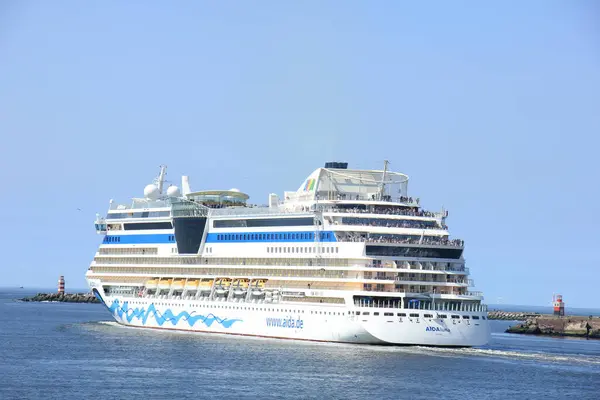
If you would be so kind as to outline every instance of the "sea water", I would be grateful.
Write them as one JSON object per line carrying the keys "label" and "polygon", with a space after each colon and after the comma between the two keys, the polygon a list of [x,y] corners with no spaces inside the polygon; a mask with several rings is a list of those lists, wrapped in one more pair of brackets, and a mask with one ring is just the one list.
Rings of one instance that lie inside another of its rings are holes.
{"label": "sea water", "polygon": [[17,298],[32,294],[22,290],[0,290],[0,399],[202,399],[206,398],[251,399],[499,399],[561,398],[600,399],[600,341],[513,335],[504,333],[510,321],[492,321],[492,337],[489,345],[471,349],[442,349],[419,347],[394,347],[317,343],[209,334],[176,333],[123,327],[113,322],[108,312],[100,304],[35,303],[17,302]]}

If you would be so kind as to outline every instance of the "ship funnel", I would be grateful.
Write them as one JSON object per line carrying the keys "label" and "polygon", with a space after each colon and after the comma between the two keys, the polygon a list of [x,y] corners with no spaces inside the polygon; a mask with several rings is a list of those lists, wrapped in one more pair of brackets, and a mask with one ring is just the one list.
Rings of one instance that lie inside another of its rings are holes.
{"label": "ship funnel", "polygon": [[269,194],[268,205],[269,203],[269,208],[277,208],[279,205],[279,198],[277,194],[272,194]]}

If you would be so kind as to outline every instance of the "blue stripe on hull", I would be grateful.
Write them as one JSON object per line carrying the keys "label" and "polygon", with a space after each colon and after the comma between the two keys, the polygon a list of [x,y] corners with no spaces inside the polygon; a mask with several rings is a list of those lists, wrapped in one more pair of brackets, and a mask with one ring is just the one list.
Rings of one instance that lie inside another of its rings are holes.
{"label": "blue stripe on hull", "polygon": [[[241,232],[229,233],[225,232],[221,233],[208,233],[206,240],[207,243],[243,243],[254,242],[275,243],[314,242],[314,232],[301,231],[283,232]],[[321,242],[336,242],[334,233],[330,231],[321,232]]]}
{"label": "blue stripe on hull", "polygon": [[[314,242],[314,232],[299,231],[291,232],[251,232],[221,233],[209,233],[206,239],[206,243],[256,243],[260,242],[267,243],[305,243]],[[102,244],[120,244],[124,245],[135,244],[175,244],[175,234],[133,234],[131,235],[106,235],[103,240]],[[336,242],[334,233],[330,231],[323,231],[322,234],[321,242]]]}
{"label": "blue stripe on hull", "polygon": [[103,244],[150,244],[175,243],[175,238],[174,234],[135,234],[133,235],[109,235],[105,236],[103,240]]}

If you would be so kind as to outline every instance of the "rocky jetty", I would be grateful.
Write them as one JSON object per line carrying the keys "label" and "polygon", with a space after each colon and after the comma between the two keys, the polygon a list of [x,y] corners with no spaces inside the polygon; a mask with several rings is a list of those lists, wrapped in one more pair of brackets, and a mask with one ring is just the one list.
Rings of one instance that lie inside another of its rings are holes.
{"label": "rocky jetty", "polygon": [[493,320],[504,320],[521,321],[525,321],[532,318],[536,318],[542,316],[542,315],[538,313],[526,312],[511,312],[496,310],[492,310],[488,312],[488,319]]}
{"label": "rocky jetty", "polygon": [[559,317],[549,315],[529,318],[522,323],[512,326],[505,331],[508,333],[526,334],[539,335],[573,337],[600,339],[600,317],[583,317],[573,316]]}
{"label": "rocky jetty", "polygon": [[99,303],[98,299],[94,295],[90,293],[68,293],[64,294],[60,293],[38,293],[37,295],[30,297],[26,297],[21,299],[21,301],[30,302],[58,302],[81,303]]}

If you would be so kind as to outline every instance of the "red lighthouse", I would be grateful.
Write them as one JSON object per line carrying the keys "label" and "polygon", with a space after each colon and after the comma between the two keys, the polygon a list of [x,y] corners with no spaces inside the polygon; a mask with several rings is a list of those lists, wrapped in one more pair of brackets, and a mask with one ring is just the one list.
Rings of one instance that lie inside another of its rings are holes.
{"label": "red lighthouse", "polygon": [[562,299],[562,295],[554,295],[553,298],[553,305],[554,315],[557,316],[564,316],[565,312],[564,308],[566,306],[565,305]]}
{"label": "red lighthouse", "polygon": [[60,275],[62,276],[59,276],[58,285],[58,293],[60,294],[64,294],[65,290],[65,283],[64,276]]}

